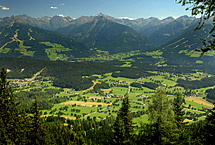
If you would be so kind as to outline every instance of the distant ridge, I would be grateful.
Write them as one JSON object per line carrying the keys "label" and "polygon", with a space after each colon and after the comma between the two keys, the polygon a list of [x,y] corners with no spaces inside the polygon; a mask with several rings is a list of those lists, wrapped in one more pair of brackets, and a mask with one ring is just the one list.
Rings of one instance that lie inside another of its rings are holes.
{"label": "distant ridge", "polygon": [[102,15],[97,15],[99,16],[91,17],[81,17],[77,19],[74,20],[69,26],[62,28],[57,29],[56,31],[66,35],[81,42],[90,48],[95,48],[106,51],[109,51],[110,53],[127,52],[135,50],[139,50],[143,51],[144,50],[149,49],[153,46],[152,45],[149,39],[138,33],[131,28],[127,26],[117,23],[110,18],[106,16]]}
{"label": "distant ridge", "polygon": [[25,22],[33,26],[45,29],[51,30],[64,29],[64,28],[69,26],[70,25],[76,26],[94,21],[97,17],[102,17],[108,20],[119,23],[120,24],[128,26],[133,29],[140,34],[141,34],[150,38],[153,44],[158,46],[169,42],[184,34],[190,26],[198,22],[199,19],[194,17],[190,17],[185,15],[177,18],[169,17],[162,19],[157,18],[153,17],[145,18],[132,19],[126,18],[116,18],[100,13],[98,15],[94,16],[82,16],[78,18],[75,19],[71,17],[67,16],[62,16],[60,15],[51,17],[33,18],[30,17],[26,15],[21,15],[17,17],[19,17]]}

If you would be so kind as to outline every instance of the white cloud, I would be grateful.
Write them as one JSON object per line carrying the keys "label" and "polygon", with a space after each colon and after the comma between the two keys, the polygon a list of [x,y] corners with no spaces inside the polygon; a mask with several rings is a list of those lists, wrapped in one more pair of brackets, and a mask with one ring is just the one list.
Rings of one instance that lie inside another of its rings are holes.
{"label": "white cloud", "polygon": [[10,9],[6,7],[2,7],[2,10],[8,10]]}
{"label": "white cloud", "polygon": [[119,17],[119,19],[126,19],[131,20],[135,20],[135,18],[123,17]]}
{"label": "white cloud", "polygon": [[63,6],[66,4],[64,3],[59,4],[62,6]]}
{"label": "white cloud", "polygon": [[58,9],[58,7],[51,6],[50,8],[53,9]]}

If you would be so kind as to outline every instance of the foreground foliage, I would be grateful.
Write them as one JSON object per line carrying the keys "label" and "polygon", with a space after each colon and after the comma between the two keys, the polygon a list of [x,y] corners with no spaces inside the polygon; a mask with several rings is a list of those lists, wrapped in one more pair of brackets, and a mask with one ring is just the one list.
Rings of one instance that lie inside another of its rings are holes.
{"label": "foreground foliage", "polygon": [[[14,98],[13,92],[9,85],[9,83],[6,78],[7,74],[6,70],[3,68],[1,72],[0,101],[0,126],[0,143],[3,144],[56,144],[61,143],[66,141],[65,139],[61,139],[67,136],[70,138],[66,144],[68,143],[69,144],[81,142],[74,132],[70,129],[66,127],[61,124],[55,124],[49,125],[44,123],[42,118],[41,118],[38,106],[37,99],[36,99],[32,109],[32,116],[27,114],[23,111],[18,110],[18,105],[15,101],[15,96]],[[66,132],[63,134],[56,131],[62,132]],[[73,135],[72,139],[71,135]]]}

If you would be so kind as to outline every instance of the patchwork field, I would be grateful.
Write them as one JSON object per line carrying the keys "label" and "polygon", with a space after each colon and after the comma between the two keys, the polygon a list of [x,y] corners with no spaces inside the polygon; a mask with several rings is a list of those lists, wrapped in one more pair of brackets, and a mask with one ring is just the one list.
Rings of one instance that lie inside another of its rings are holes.
{"label": "patchwork field", "polygon": [[[156,84],[160,87],[166,90],[168,96],[172,99],[174,98],[174,92],[180,92],[185,98],[184,111],[187,112],[193,111],[193,114],[186,115],[184,122],[192,122],[194,117],[198,116],[198,120],[204,119],[205,114],[208,110],[203,109],[206,108],[212,108],[213,104],[206,101],[206,100],[202,98],[206,96],[205,91],[211,87],[197,89],[190,92],[177,84],[177,80],[180,79],[200,80],[206,77],[201,73],[197,72],[193,74],[180,75],[176,75],[167,73],[163,73],[154,71],[152,76],[144,78],[133,79],[121,77],[112,77],[112,73],[100,75],[95,74],[94,76],[99,77],[95,80],[93,80],[93,86],[86,90],[80,91],[76,91],[71,88],[58,88],[53,86],[52,81],[48,80],[44,81],[37,78],[41,75],[36,76],[38,81],[32,81],[31,85],[43,92],[48,89],[61,90],[57,93],[52,96],[58,100],[51,109],[42,110],[43,117],[53,116],[60,116],[69,119],[80,119],[89,117],[91,118],[95,117],[99,120],[108,116],[116,116],[119,109],[121,105],[123,96],[129,91],[129,96],[131,108],[131,112],[136,116],[133,119],[135,123],[140,124],[144,122],[148,122],[148,113],[147,115],[148,104],[150,103],[152,95],[156,92],[156,88],[150,88],[146,86],[138,87],[130,86],[134,82],[142,84],[146,83]],[[96,84],[101,84],[105,83],[111,86],[107,89],[100,89],[100,92],[95,92],[94,88]],[[33,89],[29,86],[23,87],[18,87],[16,93],[24,91],[29,92]],[[196,96],[200,91],[202,95]],[[91,76],[89,76],[82,76],[87,78]],[[123,67],[127,67],[125,64]]]}
{"label": "patchwork field", "polygon": [[211,107],[215,106],[213,104],[208,102],[201,97],[186,97],[185,99],[189,101],[190,101],[203,105]]}

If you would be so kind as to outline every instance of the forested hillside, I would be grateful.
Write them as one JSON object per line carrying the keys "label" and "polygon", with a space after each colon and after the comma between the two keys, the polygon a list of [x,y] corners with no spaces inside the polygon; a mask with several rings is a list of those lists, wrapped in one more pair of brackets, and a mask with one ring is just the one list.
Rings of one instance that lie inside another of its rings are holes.
{"label": "forested hillside", "polygon": [[[188,32],[181,37],[173,41],[162,47],[161,46],[161,51],[163,52],[162,56],[167,59],[167,64],[208,64],[213,65],[214,63],[214,52],[208,52],[208,53],[201,56],[201,52],[194,50],[199,50],[204,46],[201,40],[201,38],[211,38],[211,36],[209,33],[212,26],[211,24],[206,24],[203,28],[203,29],[195,31]],[[195,27],[195,25],[190,28],[190,29],[194,29]]]}
{"label": "forested hillside", "polygon": [[[5,24],[0,25],[0,56],[3,57],[30,57],[39,59],[54,60],[70,60],[77,57],[86,57],[91,55],[92,53],[87,47],[80,43],[72,39],[66,37],[62,35],[55,32],[49,31],[34,27],[28,25],[24,23],[13,23],[13,22],[6,25],[3,25]],[[6,23],[6,19],[4,22]],[[13,18],[8,18],[11,19]]]}

